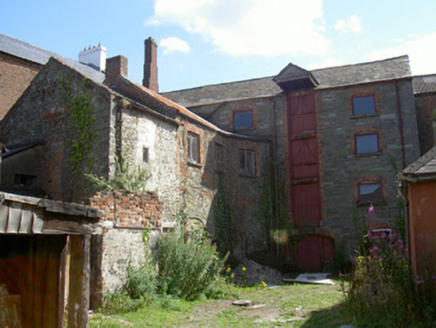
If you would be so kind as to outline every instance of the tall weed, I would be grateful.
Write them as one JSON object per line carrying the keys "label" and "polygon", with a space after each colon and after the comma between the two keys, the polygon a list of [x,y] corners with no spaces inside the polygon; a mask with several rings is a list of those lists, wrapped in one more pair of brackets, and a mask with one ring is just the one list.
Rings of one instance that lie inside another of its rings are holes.
{"label": "tall weed", "polygon": [[401,237],[394,233],[383,231],[376,233],[369,233],[364,239],[363,254],[357,257],[355,265],[349,279],[349,289],[347,295],[347,304],[356,317],[375,322],[383,322],[392,326],[406,326],[419,323],[423,320],[432,321],[436,319],[436,311],[423,312],[424,309],[434,308],[436,294],[431,297],[424,291],[434,285],[431,281],[427,281],[427,285],[422,284],[418,289],[412,273],[410,261],[407,250],[404,246]]}
{"label": "tall weed", "polygon": [[210,240],[204,232],[191,233],[188,235],[177,230],[175,230],[161,236],[158,247],[159,252],[158,271],[158,289],[160,293],[178,296],[190,300],[195,299],[212,291],[208,290],[208,287],[214,285],[219,279],[219,275],[224,265],[224,259],[220,259],[214,246],[210,245]]}

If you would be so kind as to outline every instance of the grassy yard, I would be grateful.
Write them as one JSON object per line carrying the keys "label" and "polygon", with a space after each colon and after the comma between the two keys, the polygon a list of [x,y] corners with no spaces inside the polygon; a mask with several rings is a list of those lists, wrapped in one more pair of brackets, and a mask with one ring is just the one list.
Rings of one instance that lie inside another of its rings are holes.
{"label": "grassy yard", "polygon": [[[282,327],[337,327],[347,324],[353,324],[353,319],[342,305],[344,297],[338,282],[334,285],[292,285],[267,288],[260,287],[246,288],[236,288],[237,298],[230,300],[210,300],[190,302],[178,299],[162,298],[146,307],[134,312],[107,316],[100,314],[94,314],[91,320],[90,327]],[[232,300],[252,300],[252,306],[244,307],[232,305]]]}

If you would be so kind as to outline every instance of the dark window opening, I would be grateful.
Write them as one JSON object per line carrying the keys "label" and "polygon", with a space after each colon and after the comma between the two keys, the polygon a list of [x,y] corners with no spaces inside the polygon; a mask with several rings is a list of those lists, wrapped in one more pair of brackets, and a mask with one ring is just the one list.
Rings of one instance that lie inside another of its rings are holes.
{"label": "dark window opening", "polygon": [[188,132],[188,138],[187,136],[188,146],[188,162],[191,163],[196,163],[196,164],[200,163],[200,159],[199,146],[200,146],[199,139],[199,135],[196,134],[191,132]]}
{"label": "dark window opening", "polygon": [[29,175],[15,174],[14,179],[14,186],[17,187],[35,187],[36,181],[36,176]]}
{"label": "dark window opening", "polygon": [[251,110],[249,111],[234,112],[234,126],[235,130],[253,128],[253,113]]}
{"label": "dark window opening", "polygon": [[383,201],[381,184],[379,183],[375,183],[371,184],[360,184],[359,187],[359,204],[379,203]]}
{"label": "dark window opening", "polygon": [[214,145],[214,158],[215,168],[217,171],[221,171],[223,166],[224,156],[224,149],[223,145],[216,143]]}
{"label": "dark window opening", "polygon": [[149,161],[149,149],[145,147],[143,147],[143,163],[148,163]]}
{"label": "dark window opening", "polygon": [[356,147],[356,153],[359,154],[368,154],[375,153],[379,152],[378,141],[378,135],[376,134],[371,134],[367,135],[358,135],[355,137]]}
{"label": "dark window opening", "polygon": [[245,176],[254,177],[255,175],[255,153],[256,152],[252,151],[242,150],[244,151],[239,151],[240,165],[240,175]]}
{"label": "dark window opening", "polygon": [[368,96],[366,97],[353,97],[353,115],[361,115],[374,114],[375,112],[375,108],[374,97],[372,96]]}

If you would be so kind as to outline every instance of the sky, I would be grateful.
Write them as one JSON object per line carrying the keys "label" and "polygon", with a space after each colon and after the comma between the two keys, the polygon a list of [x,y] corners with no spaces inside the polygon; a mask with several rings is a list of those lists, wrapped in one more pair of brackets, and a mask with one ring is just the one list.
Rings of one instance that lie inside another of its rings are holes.
{"label": "sky", "polygon": [[436,0],[428,0],[221,0],[37,0],[3,0],[0,5],[0,32],[69,58],[77,59],[80,51],[87,47],[101,44],[107,48],[108,57],[122,55],[128,58],[128,78],[142,84],[144,53],[144,40],[151,36],[158,43],[158,60],[159,88],[161,92],[191,88],[201,86],[277,75],[287,64],[292,63],[308,70],[384,59],[408,54],[413,75],[436,74]]}

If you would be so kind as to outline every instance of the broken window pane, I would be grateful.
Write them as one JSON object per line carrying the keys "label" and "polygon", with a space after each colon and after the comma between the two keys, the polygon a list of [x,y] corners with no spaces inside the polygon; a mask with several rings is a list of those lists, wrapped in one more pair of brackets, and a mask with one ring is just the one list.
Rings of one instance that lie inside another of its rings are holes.
{"label": "broken window pane", "polygon": [[382,201],[382,197],[381,186],[378,182],[374,184],[363,184],[359,185],[359,203],[361,204],[365,204],[381,202]]}
{"label": "broken window pane", "polygon": [[250,151],[244,150],[239,152],[240,162],[240,175],[249,176],[255,176],[255,151]]}
{"label": "broken window pane", "polygon": [[200,163],[199,156],[199,135],[196,134],[191,132],[188,132],[188,139],[187,137],[188,145],[188,162],[193,163]]}

